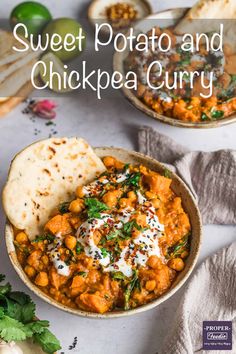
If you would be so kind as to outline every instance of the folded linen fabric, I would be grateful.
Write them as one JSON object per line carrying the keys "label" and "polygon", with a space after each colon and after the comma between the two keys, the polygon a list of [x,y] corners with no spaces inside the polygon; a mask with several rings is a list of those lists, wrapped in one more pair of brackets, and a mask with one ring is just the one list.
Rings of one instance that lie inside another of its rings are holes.
{"label": "folded linen fabric", "polygon": [[191,190],[198,202],[204,224],[236,224],[236,151],[230,150],[221,150],[213,152],[209,152],[191,151],[181,145],[176,143],[168,137],[159,133],[151,128],[147,127],[142,127],[139,132],[139,151],[156,159],[174,170],[185,182]]}
{"label": "folded linen fabric", "polygon": [[[162,354],[182,354],[209,353],[203,349],[203,321],[232,321],[232,351],[228,351],[226,348],[221,350],[211,350],[210,353],[215,354],[232,353],[236,353],[236,279],[235,275],[236,267],[236,242],[221,250],[203,262],[195,273],[188,285],[175,316],[172,326],[163,342],[162,349],[157,353]],[[228,342],[230,342],[230,338],[228,335]]]}

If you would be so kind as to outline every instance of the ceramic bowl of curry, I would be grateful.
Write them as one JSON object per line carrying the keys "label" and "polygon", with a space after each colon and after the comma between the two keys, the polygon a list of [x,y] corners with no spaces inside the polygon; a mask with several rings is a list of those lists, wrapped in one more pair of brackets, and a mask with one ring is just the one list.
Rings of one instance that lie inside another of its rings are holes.
{"label": "ceramic bowl of curry", "polygon": [[[205,45],[200,45],[199,51],[188,52],[182,50],[182,36],[174,32],[175,27],[188,11],[188,7],[164,11],[150,16],[134,25],[137,41],[133,45],[134,50],[130,51],[130,45],[122,51],[123,41],[121,41],[119,51],[115,51],[113,62],[114,71],[121,72],[124,79],[129,72],[136,72],[138,84],[133,90],[123,86],[122,91],[124,95],[134,106],[147,115],[155,119],[173,126],[189,128],[213,128],[236,122],[236,89],[233,63],[235,59],[231,49],[225,45],[222,52],[208,52]],[[158,39],[167,34],[171,40],[171,49],[164,52],[151,47],[146,51],[137,50],[139,33],[150,37],[153,28]],[[212,83],[207,90],[202,87],[208,82],[206,78],[211,71],[212,75]],[[176,79],[175,73],[183,74],[181,87],[180,85],[180,76]],[[194,71],[196,75],[206,75],[198,78],[190,78]],[[129,32],[125,35],[128,39]]]}
{"label": "ceramic bowl of curry", "polygon": [[[8,253],[15,270],[26,285],[36,294],[51,305],[70,313],[81,316],[99,318],[110,318],[130,315],[151,309],[165,301],[181,288],[192,272],[198,258],[202,231],[200,214],[192,193],[179,177],[166,169],[163,165],[151,158],[138,153],[118,148],[103,147],[94,149],[95,153],[105,164],[107,171],[101,174],[96,181],[76,189],[76,195],[70,203],[62,204],[46,223],[44,234],[32,241],[28,240],[24,231],[17,229],[7,220],[5,234]],[[93,240],[85,234],[93,232]],[[82,208],[87,208],[86,215]],[[76,236],[77,243],[73,244]]]}

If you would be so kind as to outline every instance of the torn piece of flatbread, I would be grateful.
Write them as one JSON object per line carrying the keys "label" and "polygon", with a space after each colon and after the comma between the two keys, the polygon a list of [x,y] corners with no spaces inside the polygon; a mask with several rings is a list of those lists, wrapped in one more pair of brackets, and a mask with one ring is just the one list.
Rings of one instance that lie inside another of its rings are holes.
{"label": "torn piece of flatbread", "polygon": [[29,81],[18,91],[14,97],[7,97],[3,100],[2,101],[0,97],[0,117],[3,117],[12,111],[16,106],[27,98],[32,92],[34,88],[33,87],[31,82]]}
{"label": "torn piece of flatbread", "polygon": [[[33,66],[36,62],[35,58],[28,63],[24,65],[19,69],[14,72],[10,75],[1,83],[0,84],[0,97],[5,98],[13,97],[16,96],[17,92],[29,81],[31,81],[31,74]],[[35,70],[34,74],[36,74],[33,76],[37,76],[38,72]]]}
{"label": "torn piece of flatbread", "polygon": [[5,80],[7,80],[10,75],[19,70],[24,66],[28,64],[33,61],[33,60],[38,58],[39,54],[36,52],[29,52],[29,54],[28,55],[18,59],[17,61],[10,63],[12,64],[7,64],[0,66],[0,84]]}
{"label": "torn piece of flatbread", "polygon": [[[220,19],[224,20],[229,19],[236,19],[236,0],[199,0],[186,14],[180,21],[175,28],[175,33],[180,34],[189,33],[194,34],[192,33],[201,32],[199,33],[214,31],[218,28],[219,30],[219,21],[209,21]],[[206,21],[200,21],[201,19]]]}
{"label": "torn piece of flatbread", "polygon": [[221,22],[224,26],[223,35],[223,45],[227,44],[230,45],[232,52],[235,53],[236,51],[236,0],[199,0],[186,14],[180,21],[175,28],[174,31],[177,34],[183,34],[188,33],[190,34],[215,32],[219,32]]}
{"label": "torn piece of flatbread", "polygon": [[24,45],[20,43],[15,39],[14,35],[10,32],[0,29],[0,66],[1,66],[12,63],[28,55],[29,51],[20,52],[13,50],[13,46],[19,49],[23,49]]}
{"label": "torn piece of flatbread", "polygon": [[33,239],[42,232],[44,226],[50,216],[52,210],[62,202],[68,201],[73,198],[77,186],[83,185],[89,183],[106,170],[105,166],[85,140],[78,138],[53,138],[37,142],[26,148],[15,157],[11,165],[7,182],[3,191],[3,206],[6,214],[10,222],[18,229],[25,230],[30,239]]}

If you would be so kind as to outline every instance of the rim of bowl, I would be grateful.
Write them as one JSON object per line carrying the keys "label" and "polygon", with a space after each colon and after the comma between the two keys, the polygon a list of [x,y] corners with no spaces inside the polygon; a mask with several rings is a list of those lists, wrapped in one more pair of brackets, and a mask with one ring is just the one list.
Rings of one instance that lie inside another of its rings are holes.
{"label": "rim of bowl", "polygon": [[[159,114],[150,108],[141,101],[132,91],[128,89],[124,85],[121,89],[124,96],[132,105],[134,107],[148,116],[156,120],[169,125],[177,127],[197,129],[205,129],[216,128],[231,124],[236,122],[236,113],[226,118],[214,121],[195,123],[197,122],[187,122],[183,121],[163,115]],[[180,8],[172,8],[155,13],[144,18],[139,21],[134,26],[134,28],[144,21],[149,20],[161,19],[162,15],[167,16],[163,19],[170,19],[177,20],[181,19],[186,12],[191,8],[189,7],[182,7]],[[124,78],[124,68],[123,66],[124,60],[129,52],[127,49],[126,51],[122,52],[115,52],[113,56],[113,70],[118,71],[122,73]]]}
{"label": "rim of bowl", "polygon": [[[200,213],[191,191],[181,178],[177,176],[174,172],[170,171],[174,180],[178,183],[186,194],[187,198],[190,202],[192,210],[193,216],[190,216],[190,223],[193,218],[196,218],[196,235],[195,239],[196,243],[191,263],[188,265],[186,273],[178,282],[178,275],[175,280],[176,284],[172,284],[169,290],[158,298],[146,304],[130,310],[122,310],[110,312],[103,314],[95,313],[71,308],[58,302],[38,288],[37,286],[32,283],[22,268],[17,258],[13,241],[14,241],[13,228],[8,219],[6,220],[5,231],[5,238],[8,254],[11,262],[16,272],[27,287],[36,295],[51,305],[61,310],[78,316],[91,318],[104,319],[116,318],[129,316],[150,310],[164,302],[177,292],[184,284],[187,280],[192,272],[196,264],[199,255],[202,238],[202,225]],[[100,157],[104,151],[105,154],[110,153],[112,157],[112,152],[119,154],[126,155],[128,160],[130,155],[134,159],[141,160],[152,169],[162,172],[167,168],[163,164],[153,158],[137,152],[121,148],[111,147],[95,147],[94,150],[96,154]],[[181,275],[182,272],[178,274]]]}

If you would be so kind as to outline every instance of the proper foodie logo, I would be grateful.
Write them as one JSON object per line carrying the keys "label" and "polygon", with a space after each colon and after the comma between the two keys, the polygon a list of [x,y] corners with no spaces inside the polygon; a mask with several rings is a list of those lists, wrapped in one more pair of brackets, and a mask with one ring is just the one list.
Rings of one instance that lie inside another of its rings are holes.
{"label": "proper foodie logo", "polygon": [[232,350],[232,322],[230,321],[204,321],[203,324],[203,350]]}

